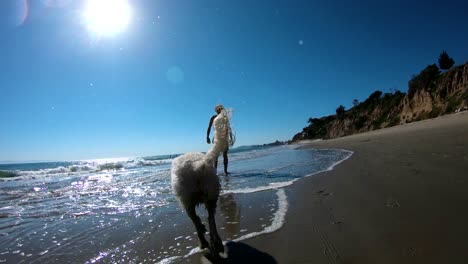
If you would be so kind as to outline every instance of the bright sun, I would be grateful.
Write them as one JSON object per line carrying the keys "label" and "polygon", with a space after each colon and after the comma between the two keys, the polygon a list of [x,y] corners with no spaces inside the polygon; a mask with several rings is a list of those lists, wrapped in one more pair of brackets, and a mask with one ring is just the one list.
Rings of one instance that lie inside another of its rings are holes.
{"label": "bright sun", "polygon": [[100,36],[112,36],[125,30],[130,22],[131,14],[131,8],[126,0],[88,0],[84,10],[84,18],[87,26],[90,31]]}

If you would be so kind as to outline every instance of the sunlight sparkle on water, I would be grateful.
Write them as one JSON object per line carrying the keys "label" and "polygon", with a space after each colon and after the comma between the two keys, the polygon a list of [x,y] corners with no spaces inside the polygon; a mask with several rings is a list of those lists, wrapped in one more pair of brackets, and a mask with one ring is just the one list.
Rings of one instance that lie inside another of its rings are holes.
{"label": "sunlight sparkle on water", "polygon": [[86,26],[88,27],[89,31],[100,36],[111,36],[122,32],[126,30],[130,22],[132,13],[130,6],[126,0],[88,0],[86,3],[83,15]]}

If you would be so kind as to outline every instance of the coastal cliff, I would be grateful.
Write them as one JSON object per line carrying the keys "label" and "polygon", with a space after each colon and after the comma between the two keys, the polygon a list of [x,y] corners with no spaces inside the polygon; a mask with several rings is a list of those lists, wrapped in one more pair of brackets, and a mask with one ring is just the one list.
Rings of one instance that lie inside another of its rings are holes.
{"label": "coastal cliff", "polygon": [[337,108],[336,114],[319,118],[312,118],[308,120],[309,125],[293,137],[293,142],[305,139],[329,139],[383,128],[413,122],[461,111],[468,109],[468,63],[441,73],[439,69],[435,64],[427,66],[424,70],[410,80],[407,94],[396,90],[392,93],[383,93],[377,90],[361,103],[355,102],[353,107],[346,111],[341,107]]}

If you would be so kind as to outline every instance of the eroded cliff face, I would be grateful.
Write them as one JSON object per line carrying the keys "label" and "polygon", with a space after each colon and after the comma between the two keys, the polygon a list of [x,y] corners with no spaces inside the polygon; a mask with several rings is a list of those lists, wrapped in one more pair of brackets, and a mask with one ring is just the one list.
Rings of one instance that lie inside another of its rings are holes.
{"label": "eroded cliff face", "polygon": [[416,119],[422,114],[426,112],[431,112],[434,104],[434,101],[431,93],[426,90],[421,90],[416,92],[411,99],[407,94],[404,98],[401,103],[400,124],[408,123]]}
{"label": "eroded cliff face", "polygon": [[435,90],[424,89],[416,91],[412,98],[408,95],[402,100],[401,105],[400,123],[402,124],[410,122],[434,117],[445,114],[449,114],[463,109],[468,106],[468,63],[452,69],[443,74]]}
{"label": "eroded cliff face", "polygon": [[439,94],[456,95],[460,95],[468,89],[468,63],[461,66],[456,67],[446,72],[443,77],[440,83],[439,88]]}
{"label": "eroded cliff face", "polygon": [[352,122],[352,120],[347,118],[347,119],[333,121],[328,128],[328,132],[326,136],[326,138],[332,138],[341,137],[347,135],[353,134],[357,132],[357,130],[354,126]]}
{"label": "eroded cliff face", "polygon": [[412,95],[400,93],[390,94],[381,94],[376,98],[372,98],[372,95],[364,102],[357,106],[350,109],[340,116],[330,116],[317,119],[302,131],[294,136],[293,141],[315,138],[322,138],[329,139],[354,134],[401,124],[412,122],[465,110],[468,110],[468,63],[460,66],[455,67],[444,73],[442,73],[435,86],[420,89],[414,92]]}

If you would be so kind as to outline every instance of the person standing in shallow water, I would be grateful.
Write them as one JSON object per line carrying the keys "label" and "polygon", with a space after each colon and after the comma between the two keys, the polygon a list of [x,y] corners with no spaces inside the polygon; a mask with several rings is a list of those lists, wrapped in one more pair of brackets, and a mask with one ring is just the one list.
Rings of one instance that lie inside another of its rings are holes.
{"label": "person standing in shallow water", "polygon": [[[229,174],[228,170],[228,150],[230,145],[231,147],[234,143],[234,140],[232,132],[229,121],[229,117],[224,107],[219,104],[214,109],[217,115],[213,115],[210,120],[207,131],[207,135],[206,140],[209,145],[211,142],[209,135],[210,135],[211,127],[214,126],[214,136],[213,143],[217,141],[219,148],[219,152],[223,152],[224,170],[225,175]],[[218,156],[215,161],[215,168],[217,168],[218,160]]]}

